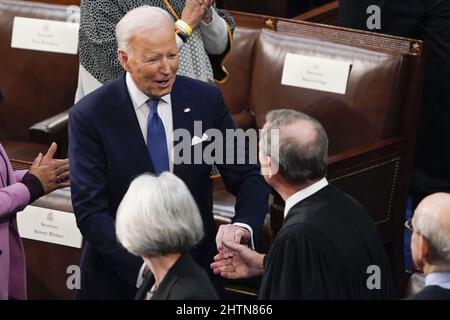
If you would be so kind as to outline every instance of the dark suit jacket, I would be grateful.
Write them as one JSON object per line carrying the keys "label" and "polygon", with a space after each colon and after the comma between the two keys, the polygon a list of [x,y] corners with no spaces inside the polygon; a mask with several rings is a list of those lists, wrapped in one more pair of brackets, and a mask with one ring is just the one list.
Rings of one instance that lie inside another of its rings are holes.
{"label": "dark suit jacket", "polygon": [[450,300],[450,290],[437,286],[426,286],[426,287],[414,295],[408,298],[407,300]]}
{"label": "dark suit jacket", "polygon": [[[218,296],[213,287],[209,278],[204,269],[200,268],[195,262],[190,254],[186,253],[181,255],[177,261],[168,272],[162,281],[160,285],[151,298],[153,300],[218,300]],[[153,275],[150,275],[139,289],[135,299],[138,300],[144,300],[148,291],[150,290],[154,283],[154,279]]]}
{"label": "dark suit jacket", "polygon": [[[132,299],[136,293],[136,282],[142,259],[132,255],[119,245],[116,238],[114,222],[117,208],[133,178],[143,173],[154,171],[152,163],[126,86],[124,74],[79,101],[71,110],[69,120],[69,127],[72,201],[78,225],[85,239],[81,262],[81,289],[78,293],[78,298],[101,299]],[[171,96],[174,130],[181,128],[187,129],[194,137],[194,121],[201,121],[203,131],[195,134],[201,136],[207,129],[216,128],[223,132],[227,129],[235,128],[219,89],[215,87],[193,79],[177,76]],[[258,165],[225,165],[217,164],[228,190],[237,196],[235,222],[246,223],[252,227],[257,237],[265,215],[268,211],[267,199],[270,190],[261,177]],[[212,212],[212,181],[209,177],[210,165],[203,163],[174,165],[174,173],[185,182],[199,207],[205,230],[205,237],[192,253],[197,262],[207,270],[214,254],[216,229]],[[185,108],[190,108],[190,112],[185,112]],[[201,148],[204,143],[196,146]]]}

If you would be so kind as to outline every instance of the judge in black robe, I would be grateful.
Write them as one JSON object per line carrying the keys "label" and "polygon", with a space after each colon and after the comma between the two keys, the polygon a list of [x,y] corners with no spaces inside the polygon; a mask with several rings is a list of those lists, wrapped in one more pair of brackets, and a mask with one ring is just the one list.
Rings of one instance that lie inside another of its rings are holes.
{"label": "judge in black robe", "polygon": [[263,299],[385,299],[396,298],[396,292],[389,264],[376,228],[367,211],[352,197],[329,185],[325,177],[326,173],[328,149],[328,140],[325,130],[316,120],[295,110],[282,109],[269,112],[260,139],[260,160],[264,178],[281,196],[286,202],[284,225],[276,237],[267,255],[260,254],[243,245],[225,242],[225,246],[233,252],[219,252],[211,266],[215,273],[231,279],[246,277],[263,276],[258,298]]}
{"label": "judge in black robe", "polygon": [[374,224],[366,210],[354,199],[331,185],[327,185],[309,197],[299,202],[288,212],[283,225],[265,259],[264,268],[264,275],[259,293],[259,299],[391,299],[397,296],[388,260]]}

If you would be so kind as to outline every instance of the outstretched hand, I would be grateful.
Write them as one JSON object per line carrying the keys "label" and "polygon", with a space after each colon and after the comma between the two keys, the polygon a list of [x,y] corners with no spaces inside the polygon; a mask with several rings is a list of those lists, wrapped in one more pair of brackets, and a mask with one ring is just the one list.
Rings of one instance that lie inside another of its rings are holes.
{"label": "outstretched hand", "polygon": [[214,257],[214,261],[210,266],[214,273],[228,279],[235,279],[255,277],[263,274],[263,263],[264,255],[256,252],[244,245],[234,243],[227,241],[223,242],[224,247],[228,249],[229,254],[227,256],[223,253],[219,253]]}
{"label": "outstretched hand", "polygon": [[228,248],[223,245],[223,242],[226,241],[232,242],[238,244],[243,243],[247,243],[251,241],[250,236],[251,236],[249,230],[239,226],[231,224],[225,224],[220,226],[218,232],[216,236],[216,243],[218,252],[223,253],[227,258],[230,253]]}

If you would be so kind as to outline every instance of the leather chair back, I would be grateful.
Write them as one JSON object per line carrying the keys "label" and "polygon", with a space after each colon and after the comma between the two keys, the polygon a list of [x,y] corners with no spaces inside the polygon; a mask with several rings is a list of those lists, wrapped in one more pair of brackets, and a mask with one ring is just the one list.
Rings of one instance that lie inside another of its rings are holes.
{"label": "leather chair back", "polygon": [[38,122],[48,118],[70,107],[73,103],[77,83],[78,69],[78,56],[67,54],[11,48],[11,41],[14,17],[22,17],[66,21],[71,14],[65,5],[47,4],[23,1],[0,0],[0,52],[1,56],[0,63],[0,87],[3,92],[4,100],[0,108],[0,138],[10,157],[22,160],[33,160],[39,152],[46,151],[48,146],[30,143],[28,128]]}

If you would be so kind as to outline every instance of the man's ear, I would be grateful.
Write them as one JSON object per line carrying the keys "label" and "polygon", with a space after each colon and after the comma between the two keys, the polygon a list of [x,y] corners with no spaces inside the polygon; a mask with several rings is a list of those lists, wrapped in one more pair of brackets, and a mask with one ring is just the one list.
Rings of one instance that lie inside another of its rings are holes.
{"label": "man's ear", "polygon": [[260,158],[260,162],[262,175],[267,176],[265,177],[270,178],[274,176],[277,172],[278,171],[273,169],[275,168],[273,159],[269,156],[261,156]]}
{"label": "man's ear", "polygon": [[276,160],[275,162],[272,157],[269,157],[270,161],[269,163],[270,171],[270,176],[272,177],[278,174],[279,169],[279,165]]}
{"label": "man's ear", "polygon": [[427,238],[426,239],[423,235],[419,234],[419,242],[420,252],[422,260],[427,262],[428,264],[430,261],[430,256],[429,258],[430,252],[430,244]]}
{"label": "man's ear", "polygon": [[117,52],[120,63],[125,71],[130,72],[128,62],[128,57],[127,53],[119,49]]}

